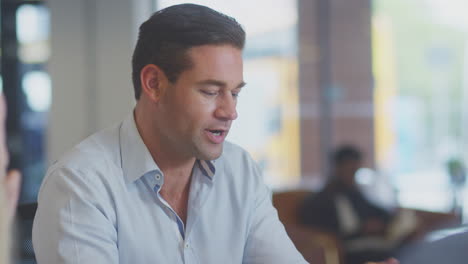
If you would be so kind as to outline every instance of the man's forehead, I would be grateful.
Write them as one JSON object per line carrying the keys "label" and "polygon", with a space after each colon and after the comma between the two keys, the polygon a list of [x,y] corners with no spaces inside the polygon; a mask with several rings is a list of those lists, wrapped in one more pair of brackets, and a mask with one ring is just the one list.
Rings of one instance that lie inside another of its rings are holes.
{"label": "man's forehead", "polygon": [[224,44],[209,44],[194,46],[187,49],[187,54],[192,55],[195,53],[206,52],[212,52],[217,49],[222,48],[228,48],[233,50],[237,50],[241,55],[243,50],[233,45],[226,43],[222,43]]}
{"label": "man's forehead", "polygon": [[[227,86],[227,82],[226,84],[224,81],[212,79],[205,79],[207,80],[202,80],[197,82],[198,85],[210,85],[222,87]],[[243,81],[239,81],[239,82],[237,85],[236,83],[234,88],[239,88],[239,89],[245,86],[247,84]]]}
{"label": "man's forehead", "polygon": [[242,50],[236,47],[229,45],[204,45],[194,47],[188,50],[188,58],[192,71],[195,67],[198,72],[208,71],[213,72],[219,72],[228,69],[232,72],[228,73],[231,75],[240,74],[240,78],[239,82],[243,81],[242,75],[243,73],[243,65]]}

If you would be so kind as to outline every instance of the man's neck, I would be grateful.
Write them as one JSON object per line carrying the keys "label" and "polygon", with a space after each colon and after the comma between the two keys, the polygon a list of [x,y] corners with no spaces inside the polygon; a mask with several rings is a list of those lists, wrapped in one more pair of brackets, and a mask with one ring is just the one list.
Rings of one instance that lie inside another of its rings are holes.
{"label": "man's neck", "polygon": [[155,124],[152,124],[152,120],[140,112],[137,105],[134,114],[134,116],[137,129],[143,141],[150,153],[154,161],[157,165],[164,175],[164,183],[160,191],[161,196],[169,203],[183,221],[186,221],[188,198],[190,186],[192,171],[196,160],[195,157],[184,157],[169,147],[164,145],[164,142],[158,134]]}
{"label": "man's neck", "polygon": [[175,211],[182,221],[186,224],[187,218],[188,208],[188,204],[190,189],[191,177],[194,164],[192,161],[190,168],[178,167],[172,167],[160,168],[164,174],[164,183],[160,191],[160,194],[164,199],[171,207]]}
{"label": "man's neck", "polygon": [[181,192],[186,189],[190,181],[191,176],[194,165],[194,161],[184,167],[180,166],[176,166],[172,167],[161,166],[157,163],[159,168],[163,172],[164,176],[164,184],[163,189],[172,193],[177,193]]}
{"label": "man's neck", "polygon": [[159,131],[158,126],[152,118],[144,112],[144,110],[137,105],[134,112],[134,117],[137,129],[144,143],[153,159],[163,173],[168,175],[172,175],[176,178],[188,178],[190,175],[196,159],[192,156],[184,155],[172,146],[168,144],[169,140],[165,139]]}
{"label": "man's neck", "polygon": [[185,224],[187,220],[188,204],[190,189],[190,185],[192,178],[192,171],[195,163],[195,159],[184,162],[173,162],[166,156],[162,159],[155,159],[155,161],[164,175],[164,183],[160,191],[160,194],[176,213]]}

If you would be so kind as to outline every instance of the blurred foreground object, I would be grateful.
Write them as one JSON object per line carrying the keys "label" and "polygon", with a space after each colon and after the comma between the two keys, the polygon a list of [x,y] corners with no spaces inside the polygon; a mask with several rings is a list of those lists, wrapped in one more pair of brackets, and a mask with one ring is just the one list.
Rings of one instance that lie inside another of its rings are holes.
{"label": "blurred foreground object", "polygon": [[5,132],[6,106],[3,94],[0,99],[0,178],[2,184],[0,187],[0,264],[9,263],[10,253],[10,240],[12,221],[15,214],[17,202],[19,195],[20,179],[21,177],[18,171],[14,170],[7,172],[7,168],[9,161],[9,157],[6,142]]}
{"label": "blurred foreground object", "polygon": [[453,195],[453,200],[452,211],[460,215],[463,215],[463,191],[465,186],[466,178],[466,169],[464,164],[461,160],[456,158],[451,158],[447,163],[447,168],[450,179],[451,186]]}
{"label": "blurred foreground object", "polygon": [[[467,263],[468,255],[467,247],[468,241],[468,226],[461,226],[454,228],[442,230],[436,233],[443,237],[435,240],[423,242],[409,247],[404,250],[399,258],[402,264],[437,264],[442,263],[459,264],[463,264]],[[448,232],[452,232],[455,234],[443,235],[443,231]]]}

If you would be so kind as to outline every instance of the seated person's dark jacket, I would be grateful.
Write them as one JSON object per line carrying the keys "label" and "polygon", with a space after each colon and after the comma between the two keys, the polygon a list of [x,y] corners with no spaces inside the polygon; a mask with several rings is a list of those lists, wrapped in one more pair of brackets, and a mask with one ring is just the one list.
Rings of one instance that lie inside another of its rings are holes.
{"label": "seated person's dark jacket", "polygon": [[[351,188],[337,182],[332,182],[325,187],[322,191],[317,194],[313,194],[305,199],[300,209],[299,216],[303,224],[314,227],[334,233],[338,236],[345,240],[356,238],[361,236],[370,235],[363,228],[364,223],[370,219],[379,220],[385,227],[391,221],[391,214],[383,209],[376,206],[369,202],[357,188]],[[339,218],[335,201],[338,194],[348,199],[357,218],[358,218],[359,228],[354,232],[346,234],[340,229]],[[381,230],[383,236],[385,230]],[[372,235],[380,235],[375,233]]]}

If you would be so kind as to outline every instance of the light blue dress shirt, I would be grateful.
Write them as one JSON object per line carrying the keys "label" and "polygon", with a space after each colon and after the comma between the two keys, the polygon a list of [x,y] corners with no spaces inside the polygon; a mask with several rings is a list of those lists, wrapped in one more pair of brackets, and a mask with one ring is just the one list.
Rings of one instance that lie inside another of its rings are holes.
{"label": "light blue dress shirt", "polygon": [[271,202],[271,193],[263,182],[260,170],[248,154],[239,147],[225,142],[222,156],[215,161],[197,161],[194,166],[189,194],[188,211],[186,226],[159,193],[164,183],[164,176],[152,158],[137,130],[132,114],[120,124],[95,134],[82,142],[49,168],[38,197],[38,208],[33,227],[33,243],[38,264],[78,263],[87,264],[148,264],[160,263],[169,264],[186,263],[213,264],[244,263],[281,264],[306,263],[288,237]]}

